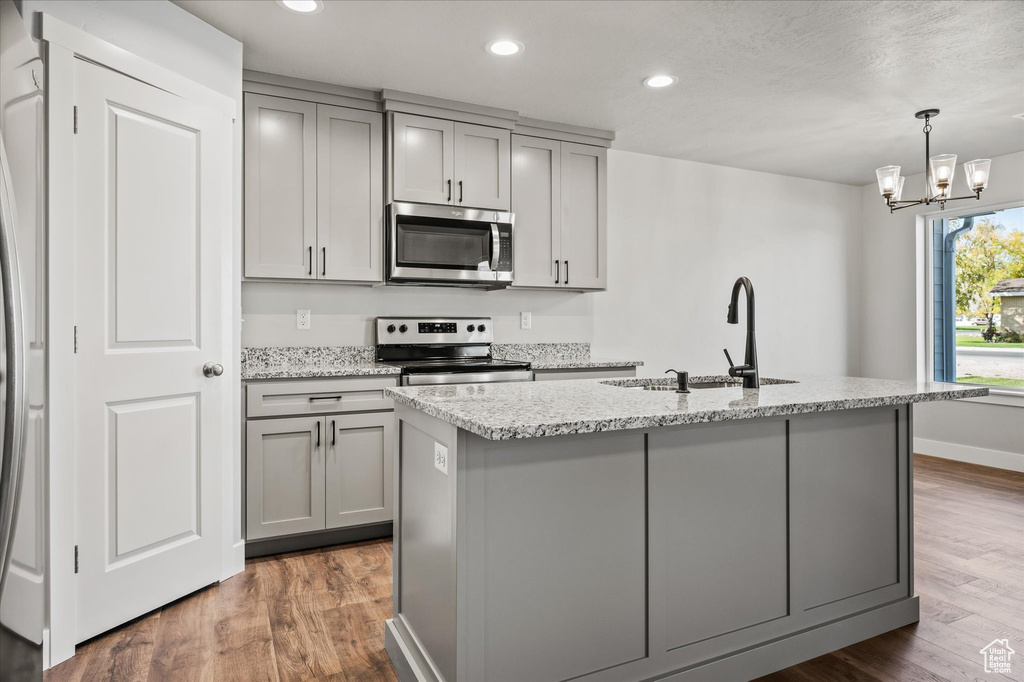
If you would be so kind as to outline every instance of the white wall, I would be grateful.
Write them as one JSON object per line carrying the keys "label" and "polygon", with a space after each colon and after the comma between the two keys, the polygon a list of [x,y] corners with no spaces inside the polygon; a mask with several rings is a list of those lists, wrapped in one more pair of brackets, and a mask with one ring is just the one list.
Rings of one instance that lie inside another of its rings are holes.
{"label": "white wall", "polygon": [[[501,342],[529,342],[592,341],[592,295],[571,292],[506,290],[490,291],[433,287],[366,287],[329,284],[299,283],[243,282],[242,289],[243,331],[241,340],[244,346],[315,345],[370,345],[374,343],[372,323],[376,316],[492,316],[496,341]],[[296,330],[296,309],[311,310],[311,329]],[[522,310],[532,312],[532,329],[526,331],[518,329]]]}
{"label": "white wall", "polygon": [[783,377],[788,373],[856,374],[859,370],[859,314],[860,188],[612,150],[609,154],[609,291],[594,295],[594,349],[597,354],[615,357],[638,356],[647,363],[641,374],[658,375],[668,368],[721,375],[728,366],[721,349],[728,347],[736,363],[742,361],[745,332],[745,308],[736,327],[726,324],[726,313],[734,280],[743,274],[755,284],[758,354],[762,376]]}
{"label": "white wall", "polygon": [[[913,380],[926,378],[926,352],[927,326],[924,270],[925,264],[925,221],[920,215],[936,213],[935,208],[905,210],[890,214],[873,183],[862,188],[863,287],[861,316],[865,321],[861,335],[862,357],[861,367],[865,376]],[[1024,469],[1024,397],[1015,402],[1009,397],[1004,404],[959,401],[918,406],[915,411],[915,434],[918,452],[988,462],[994,465]],[[958,202],[957,211],[981,211],[988,207],[1024,199],[1024,152],[993,158],[990,184],[979,202]],[[923,196],[924,174],[907,177],[904,198]],[[958,192],[962,179],[956,178]]]}

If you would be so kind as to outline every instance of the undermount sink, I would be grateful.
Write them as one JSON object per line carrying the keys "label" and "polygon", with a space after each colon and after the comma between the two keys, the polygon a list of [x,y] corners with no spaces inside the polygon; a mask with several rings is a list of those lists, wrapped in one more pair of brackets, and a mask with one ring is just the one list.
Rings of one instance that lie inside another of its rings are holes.
{"label": "undermount sink", "polygon": [[[638,390],[675,392],[677,388],[676,379],[642,379],[636,378],[634,379],[620,379],[608,380],[601,382],[606,385]],[[742,388],[742,380],[725,377],[713,377],[697,377],[689,381],[688,385],[689,389],[694,390],[730,388]],[[763,386],[799,383],[797,381],[771,378],[762,378],[759,383]]]}
{"label": "undermount sink", "polygon": [[[741,387],[742,381],[735,381],[731,382],[721,381],[695,382],[690,381],[688,385],[689,389],[707,389],[718,388]],[[669,391],[676,391],[677,387],[674,382],[671,384],[650,384],[632,388],[641,388],[644,390]]]}

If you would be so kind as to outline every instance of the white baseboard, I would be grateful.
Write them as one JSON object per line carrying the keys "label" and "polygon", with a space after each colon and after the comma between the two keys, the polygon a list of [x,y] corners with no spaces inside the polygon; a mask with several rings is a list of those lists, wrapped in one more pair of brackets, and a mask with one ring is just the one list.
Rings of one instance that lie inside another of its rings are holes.
{"label": "white baseboard", "polygon": [[978,447],[914,437],[914,452],[920,454],[1020,472],[1024,472],[1024,454],[1015,453]]}

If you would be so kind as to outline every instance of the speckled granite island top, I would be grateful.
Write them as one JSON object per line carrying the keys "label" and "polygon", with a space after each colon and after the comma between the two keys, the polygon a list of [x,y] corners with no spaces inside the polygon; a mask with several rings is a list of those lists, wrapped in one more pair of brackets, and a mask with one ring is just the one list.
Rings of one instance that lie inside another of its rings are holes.
{"label": "speckled granite island top", "polygon": [[[748,391],[738,387],[692,390],[689,394],[643,389],[644,384],[666,384],[661,379],[571,380],[545,382],[390,388],[385,391],[396,403],[409,406],[492,441],[679,425],[944,400],[987,396],[988,388],[936,382],[908,382],[860,378],[791,375],[795,383],[771,384],[772,379],[762,379],[762,388]],[[691,382],[733,381],[727,377],[691,377]]]}

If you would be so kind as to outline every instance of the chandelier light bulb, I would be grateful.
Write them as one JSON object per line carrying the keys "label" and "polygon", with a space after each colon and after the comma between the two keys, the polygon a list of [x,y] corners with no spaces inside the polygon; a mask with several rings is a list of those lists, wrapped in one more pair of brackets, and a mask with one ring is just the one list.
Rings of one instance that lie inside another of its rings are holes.
{"label": "chandelier light bulb", "polygon": [[953,154],[944,154],[935,156],[930,159],[930,164],[933,178],[937,187],[940,189],[945,190],[952,181],[955,171],[957,155]]}
{"label": "chandelier light bulb", "polygon": [[964,169],[965,179],[971,192],[979,192],[987,187],[991,163],[991,159],[977,159],[964,163]]}
{"label": "chandelier light bulb", "polygon": [[894,195],[900,174],[900,166],[891,165],[876,169],[876,173],[880,194],[884,197],[889,198]]}

